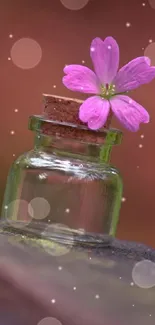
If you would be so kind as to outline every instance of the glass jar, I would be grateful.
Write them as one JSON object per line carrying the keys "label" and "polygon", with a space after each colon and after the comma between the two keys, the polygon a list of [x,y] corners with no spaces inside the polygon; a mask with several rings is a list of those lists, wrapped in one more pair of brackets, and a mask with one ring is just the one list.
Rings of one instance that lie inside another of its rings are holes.
{"label": "glass jar", "polygon": [[[94,233],[111,236],[115,236],[121,202],[122,188],[122,182],[119,171],[109,164],[111,150],[113,145],[121,144],[122,133],[118,130],[113,129],[105,130],[105,129],[95,132],[87,129],[87,128],[65,123],[48,120],[42,116],[31,116],[29,120],[29,129],[35,132],[35,144],[34,149],[22,155],[13,163],[8,176],[3,205],[2,210],[2,220],[8,223],[8,226],[18,228],[31,226],[44,228],[47,224],[58,224],[81,234]],[[83,139],[79,139],[79,134],[83,133]],[[96,143],[90,138],[95,135]],[[47,130],[52,130],[52,132],[47,132]]]}

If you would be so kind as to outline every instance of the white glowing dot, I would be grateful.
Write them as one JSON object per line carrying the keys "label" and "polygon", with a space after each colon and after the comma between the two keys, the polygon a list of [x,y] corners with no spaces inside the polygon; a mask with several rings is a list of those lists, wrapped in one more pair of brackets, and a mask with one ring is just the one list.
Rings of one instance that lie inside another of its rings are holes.
{"label": "white glowing dot", "polygon": [[110,50],[112,48],[109,44],[108,49]]}
{"label": "white glowing dot", "polygon": [[144,50],[144,47],[142,47],[142,50]]}
{"label": "white glowing dot", "polygon": [[126,201],[126,198],[124,197],[122,197],[121,201],[124,202]]}
{"label": "white glowing dot", "polygon": [[137,166],[137,169],[139,169],[139,166]]}
{"label": "white glowing dot", "polygon": [[93,258],[89,257],[89,261],[90,260]]}
{"label": "white glowing dot", "polygon": [[38,325],[62,325],[62,324],[58,319],[51,317],[47,317],[45,318],[40,321],[38,321],[40,322],[36,324]]}
{"label": "white glowing dot", "polygon": [[135,307],[134,303],[132,306],[133,307]]}
{"label": "white glowing dot", "polygon": [[153,315],[149,314],[150,317]]}
{"label": "white glowing dot", "polygon": [[144,146],[141,144],[139,144],[139,148],[142,148]]}
{"label": "white glowing dot", "polygon": [[58,269],[60,272],[62,270],[62,266],[59,266]]}
{"label": "white glowing dot", "polygon": [[74,292],[76,289],[75,285],[73,288]]}
{"label": "white glowing dot", "polygon": [[155,286],[155,263],[149,260],[142,260],[134,265],[132,272],[132,278],[134,282],[138,287],[143,288],[150,288],[154,286]]}
{"label": "white glowing dot", "polygon": [[67,213],[71,212],[70,211],[70,209],[68,208],[64,211]]}
{"label": "white glowing dot", "polygon": [[8,61],[12,60],[10,59],[12,58],[8,57]]}
{"label": "white glowing dot", "polygon": [[129,103],[130,105],[133,101],[131,98],[129,101]]}
{"label": "white glowing dot", "polygon": [[13,158],[14,157],[17,155],[13,154]]}
{"label": "white glowing dot", "polygon": [[154,41],[151,39],[149,39],[149,43],[152,43]]}
{"label": "white glowing dot", "polygon": [[56,85],[53,85],[53,88],[56,88]]}
{"label": "white glowing dot", "polygon": [[17,113],[18,111],[18,109],[15,109],[14,112]]}
{"label": "white glowing dot", "polygon": [[85,89],[82,87],[81,87],[80,86],[81,90]]}
{"label": "white glowing dot", "polygon": [[99,299],[100,298],[99,294],[96,294],[95,297],[95,299]]}
{"label": "white glowing dot", "polygon": [[14,44],[11,49],[11,57],[14,64],[18,67],[22,69],[29,69],[33,68],[37,65],[38,65],[41,60],[42,56],[42,50],[39,44],[34,40],[30,38],[22,38],[17,41]]}
{"label": "white glowing dot", "polygon": [[147,4],[143,3],[142,2],[142,6],[145,6]]}
{"label": "white glowing dot", "polygon": [[123,277],[119,277],[120,281],[122,278]]}
{"label": "white glowing dot", "polygon": [[86,61],[82,60],[82,64],[85,64],[85,62]]}
{"label": "white glowing dot", "polygon": [[130,21],[129,23],[128,21],[126,24],[126,27],[130,27],[131,25]]}
{"label": "white glowing dot", "polygon": [[143,138],[144,138],[144,137],[143,133],[140,137]]}
{"label": "white glowing dot", "polygon": [[57,301],[54,299],[51,300],[52,304],[53,304]]}
{"label": "white glowing dot", "polygon": [[65,7],[68,9],[73,10],[79,10],[83,8],[88,4],[89,0],[60,0],[61,2],[64,6]]}
{"label": "white glowing dot", "polygon": [[42,197],[37,197],[33,199],[32,199],[29,204],[28,207],[28,211],[30,215],[32,218],[40,220],[46,218],[48,215],[50,211],[50,205],[47,200]]}
{"label": "white glowing dot", "polygon": [[9,38],[13,38],[13,34],[11,34],[10,33]]}
{"label": "white glowing dot", "polygon": [[11,135],[14,135],[15,133],[14,129],[13,131],[12,129],[10,132]]}
{"label": "white glowing dot", "polygon": [[4,209],[7,210],[8,208],[7,204],[6,206],[5,204]]}
{"label": "white glowing dot", "polygon": [[132,286],[134,286],[134,283],[132,282],[129,284]]}
{"label": "white glowing dot", "polygon": [[93,47],[91,47],[91,52],[94,52],[95,50],[95,48]]}

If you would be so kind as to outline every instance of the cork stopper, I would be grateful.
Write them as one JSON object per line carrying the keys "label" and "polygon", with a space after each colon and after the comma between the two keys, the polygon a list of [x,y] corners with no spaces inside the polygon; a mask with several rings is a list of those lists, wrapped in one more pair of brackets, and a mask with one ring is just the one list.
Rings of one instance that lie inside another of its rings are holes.
{"label": "cork stopper", "polygon": [[[63,122],[76,125],[77,126],[85,126],[87,129],[86,124],[85,124],[81,122],[78,115],[80,106],[84,102],[81,100],[64,97],[57,96],[53,95],[43,94],[43,106],[44,104],[43,110],[43,114],[45,118],[56,121]],[[111,116],[109,116],[109,120],[108,118],[106,125],[105,124],[104,129],[109,128],[111,120]]]}
{"label": "cork stopper", "polygon": [[119,130],[113,129],[109,129],[110,124],[111,120],[111,115],[110,115],[104,128],[96,131],[89,129],[86,124],[82,123],[79,118],[79,109],[83,101],[81,100],[69,98],[53,95],[43,94],[43,112],[41,116],[34,115],[29,117],[29,129],[35,131],[40,132],[45,135],[52,136],[59,138],[64,137],[62,138],[74,139],[81,142],[85,143],[96,144],[105,144],[105,142],[111,144],[118,144],[121,142],[122,134]]}

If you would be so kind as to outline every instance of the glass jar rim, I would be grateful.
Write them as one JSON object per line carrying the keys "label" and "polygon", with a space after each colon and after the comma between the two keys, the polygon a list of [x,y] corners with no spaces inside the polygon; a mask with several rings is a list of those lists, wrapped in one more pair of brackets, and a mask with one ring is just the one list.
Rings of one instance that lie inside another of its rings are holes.
{"label": "glass jar rim", "polygon": [[29,122],[28,126],[29,130],[42,134],[49,136],[53,136],[61,138],[71,138],[84,143],[89,143],[99,145],[104,145],[102,144],[111,145],[118,145],[121,143],[123,134],[120,130],[112,128],[109,129],[103,128],[96,131],[90,129],[83,125],[78,125],[55,120],[48,119],[41,115],[33,115],[29,117]]}

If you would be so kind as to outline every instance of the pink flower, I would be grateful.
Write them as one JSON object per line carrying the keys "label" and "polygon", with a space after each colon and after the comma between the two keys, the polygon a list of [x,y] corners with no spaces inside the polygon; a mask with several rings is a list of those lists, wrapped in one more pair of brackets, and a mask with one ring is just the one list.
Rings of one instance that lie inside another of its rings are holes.
{"label": "pink flower", "polygon": [[69,90],[96,95],[85,100],[80,107],[79,113],[79,117],[82,122],[87,123],[89,128],[95,130],[102,128],[105,124],[110,111],[111,109],[113,113],[124,126],[131,131],[138,131],[140,123],[148,123],[150,118],[148,112],[139,104],[126,95],[124,94],[129,91],[138,88],[140,85],[149,83],[155,76],[155,67],[150,65],[150,59],[144,56],[136,58],[124,66],[118,71],[119,63],[119,47],[116,41],[112,37],[108,37],[103,41],[99,38],[95,38],[92,42],[90,52],[91,57],[94,67],[95,73],[87,67],[79,65],[69,65],[64,68],[64,73],[67,75],[63,77],[63,83]]}

